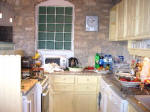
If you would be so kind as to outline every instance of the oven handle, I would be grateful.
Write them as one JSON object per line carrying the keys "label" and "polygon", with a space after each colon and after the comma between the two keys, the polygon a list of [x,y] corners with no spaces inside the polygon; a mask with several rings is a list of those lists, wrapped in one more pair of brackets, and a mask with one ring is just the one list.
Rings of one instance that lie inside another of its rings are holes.
{"label": "oven handle", "polygon": [[46,96],[49,92],[49,90],[47,88],[46,91],[42,93],[42,96]]}

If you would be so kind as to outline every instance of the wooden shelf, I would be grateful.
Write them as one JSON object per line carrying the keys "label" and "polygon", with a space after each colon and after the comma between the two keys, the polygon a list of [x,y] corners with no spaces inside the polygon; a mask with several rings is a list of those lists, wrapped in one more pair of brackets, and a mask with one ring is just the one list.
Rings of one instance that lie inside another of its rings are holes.
{"label": "wooden shelf", "polygon": [[128,48],[129,54],[139,56],[143,56],[150,57],[150,49],[140,49],[132,48]]}

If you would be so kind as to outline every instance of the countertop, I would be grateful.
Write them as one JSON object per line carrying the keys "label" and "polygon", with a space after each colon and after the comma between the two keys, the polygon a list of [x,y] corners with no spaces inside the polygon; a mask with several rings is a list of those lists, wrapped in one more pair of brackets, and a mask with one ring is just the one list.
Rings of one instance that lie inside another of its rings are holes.
{"label": "countertop", "polygon": [[21,91],[23,95],[27,94],[29,90],[30,91],[38,81],[37,79],[24,79],[26,80],[22,80],[21,83]]}
{"label": "countertop", "polygon": [[62,71],[60,72],[46,73],[44,74],[55,75],[86,75],[95,76],[93,75],[99,76],[97,75],[101,76],[102,74],[103,73],[98,73],[94,71],[88,71],[76,72],[66,71]]}

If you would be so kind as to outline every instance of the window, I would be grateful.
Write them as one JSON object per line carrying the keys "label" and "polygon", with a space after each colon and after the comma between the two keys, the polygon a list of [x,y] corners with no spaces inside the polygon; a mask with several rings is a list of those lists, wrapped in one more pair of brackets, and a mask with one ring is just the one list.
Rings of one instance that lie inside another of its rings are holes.
{"label": "window", "polygon": [[72,29],[73,25],[73,7],[68,6],[62,7],[64,6],[39,6],[38,9],[38,37],[37,41],[38,49],[55,50],[72,50],[72,41],[73,41],[72,37],[73,33]]}

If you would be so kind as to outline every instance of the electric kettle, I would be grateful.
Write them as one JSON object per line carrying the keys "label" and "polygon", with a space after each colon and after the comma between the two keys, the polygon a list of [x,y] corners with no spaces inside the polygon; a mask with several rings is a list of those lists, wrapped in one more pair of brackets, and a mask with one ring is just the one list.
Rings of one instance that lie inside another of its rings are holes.
{"label": "electric kettle", "polygon": [[76,67],[78,64],[78,59],[74,57],[70,57],[72,58],[69,58],[69,67]]}

